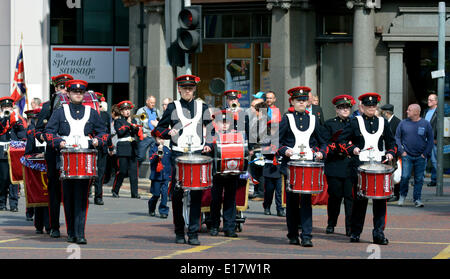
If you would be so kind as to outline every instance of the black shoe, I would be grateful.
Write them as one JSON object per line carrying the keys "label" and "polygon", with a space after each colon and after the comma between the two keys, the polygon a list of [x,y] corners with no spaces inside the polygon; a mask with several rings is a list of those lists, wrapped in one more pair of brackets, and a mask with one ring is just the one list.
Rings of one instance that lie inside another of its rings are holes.
{"label": "black shoe", "polygon": [[282,217],[286,217],[286,215],[285,211],[278,211],[277,214],[277,216]]}
{"label": "black shoe", "polygon": [[160,214],[160,218],[164,219],[168,218],[168,215],[166,214]]}
{"label": "black shoe", "polygon": [[289,238],[289,244],[292,245],[299,245],[300,243],[299,239],[298,238],[298,237],[294,238]]}
{"label": "black shoe", "polygon": [[388,245],[389,242],[387,238],[383,237],[381,238],[374,238],[373,241],[374,244],[383,245]]}
{"label": "black shoe", "polygon": [[237,232],[231,231],[225,231],[224,233],[225,237],[229,237],[236,238],[239,236],[235,233]]}
{"label": "black shoe", "polygon": [[177,234],[175,241],[175,243],[180,244],[185,244],[186,242],[186,241],[183,235],[178,236]]}
{"label": "black shoe", "polygon": [[218,228],[211,228],[210,231],[210,235],[213,236],[217,236],[218,234]]}
{"label": "black shoe", "polygon": [[104,205],[104,203],[102,199],[98,198],[99,199],[95,199],[94,202],[96,205]]}
{"label": "black shoe", "polygon": [[76,238],[72,236],[68,236],[67,241],[67,242],[72,243],[76,243],[77,241],[77,239]]}
{"label": "black shoe", "polygon": [[60,231],[58,230],[54,230],[52,229],[50,233],[50,237],[55,238],[59,238],[60,236]]}
{"label": "black shoe", "polygon": [[153,217],[154,216],[156,215],[154,211],[149,211],[149,215]]}
{"label": "black shoe", "polygon": [[43,234],[43,230],[36,229],[35,232],[37,234]]}
{"label": "black shoe", "polygon": [[334,227],[330,226],[327,226],[326,229],[326,234],[333,234],[334,232]]}
{"label": "black shoe", "polygon": [[429,187],[433,187],[437,186],[437,183],[435,182],[430,182],[426,185]]}
{"label": "black shoe", "polygon": [[313,244],[311,240],[309,239],[305,239],[301,241],[301,246],[304,247],[313,247]]}
{"label": "black shoe", "polygon": [[351,235],[350,237],[350,241],[351,243],[355,243],[360,242],[360,236],[358,235]]}
{"label": "black shoe", "polygon": [[271,215],[270,209],[269,208],[265,208],[267,209],[264,209],[264,215]]}
{"label": "black shoe", "polygon": [[83,238],[77,238],[76,241],[77,244],[87,244],[87,240],[86,239],[82,237]]}
{"label": "black shoe", "polygon": [[113,191],[112,192],[112,197],[117,198],[121,197],[119,195],[119,194]]}
{"label": "black shoe", "polygon": [[26,217],[26,221],[33,221],[33,217]]}
{"label": "black shoe", "polygon": [[9,209],[11,210],[9,211],[14,212],[18,212],[18,208],[17,207],[13,207]]}
{"label": "black shoe", "polygon": [[351,230],[346,228],[346,236],[350,237],[351,235]]}
{"label": "black shoe", "polygon": [[137,196],[131,196],[131,198],[135,199],[139,199],[142,197],[139,195],[135,195]]}
{"label": "black shoe", "polygon": [[188,240],[188,244],[191,245],[197,246],[200,245],[200,240],[199,242],[198,238],[189,238]]}
{"label": "black shoe", "polygon": [[399,200],[399,196],[394,196],[396,195],[393,196],[389,199],[386,201],[390,202],[394,202]]}

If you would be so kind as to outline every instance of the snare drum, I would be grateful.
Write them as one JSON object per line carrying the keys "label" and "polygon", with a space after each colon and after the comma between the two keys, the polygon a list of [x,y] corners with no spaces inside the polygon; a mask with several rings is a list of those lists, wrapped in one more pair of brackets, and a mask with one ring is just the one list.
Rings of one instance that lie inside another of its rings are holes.
{"label": "snare drum", "polygon": [[93,149],[80,149],[71,148],[67,149],[61,149],[61,172],[60,179],[91,179],[97,177],[97,150]]}
{"label": "snare drum", "polygon": [[387,165],[378,163],[373,163],[371,164],[365,164],[358,167],[358,193],[362,196],[367,198],[378,199],[387,199],[393,196],[393,172],[396,170],[391,166]]}
{"label": "snare drum", "polygon": [[176,175],[177,185],[182,188],[192,190],[201,190],[206,189],[212,187],[212,163],[213,159],[207,156],[190,154],[178,157],[175,159],[176,165]]}
{"label": "snare drum", "polygon": [[214,161],[216,173],[221,174],[240,174],[245,173],[248,167],[248,146],[244,141],[242,133],[236,133],[232,132],[234,133],[219,134],[218,140],[214,147]]}
{"label": "snare drum", "polygon": [[287,173],[288,179],[288,186],[286,190],[294,193],[311,194],[317,194],[322,192],[324,187],[324,171],[323,173],[324,165],[322,162],[307,161],[301,160],[292,160],[287,163],[288,167]]}

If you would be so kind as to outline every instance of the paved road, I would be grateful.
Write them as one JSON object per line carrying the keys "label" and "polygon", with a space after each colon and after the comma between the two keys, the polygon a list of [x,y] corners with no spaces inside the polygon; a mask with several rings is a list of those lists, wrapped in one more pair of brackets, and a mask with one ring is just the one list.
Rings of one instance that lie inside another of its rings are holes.
{"label": "paved road", "polygon": [[[149,184],[143,181],[140,200],[131,199],[126,186],[121,190],[121,199],[111,198],[110,187],[105,186],[105,205],[101,206],[90,204],[88,215],[86,235],[89,244],[81,246],[70,246],[66,241],[67,236],[62,211],[61,218],[61,238],[53,239],[46,235],[35,235],[32,223],[25,220],[24,198],[19,199],[19,213],[0,212],[0,258],[18,259],[39,258],[63,259],[74,257],[85,259],[253,259],[364,259],[371,257],[378,257],[384,259],[417,259],[450,258],[450,179],[446,178],[443,197],[436,197],[434,188],[423,186],[423,196],[424,208],[415,208],[408,196],[406,206],[400,208],[394,203],[389,203],[387,225],[385,233],[390,242],[389,246],[377,246],[371,244],[372,208],[369,202],[364,231],[361,237],[361,243],[349,243],[349,239],[344,234],[344,220],[341,214],[335,234],[331,235],[324,234],[327,220],[326,206],[314,206],[313,211],[313,248],[288,245],[286,236],[287,232],[285,219],[281,217],[263,215],[262,201],[249,201],[250,208],[244,213],[247,219],[238,238],[226,238],[221,234],[215,238],[204,232],[200,234],[201,246],[178,245],[174,243],[174,236],[171,212],[168,219],[148,216],[147,202],[150,195],[146,192]],[[411,187],[409,195],[413,195]],[[276,211],[272,205],[272,212]]]}

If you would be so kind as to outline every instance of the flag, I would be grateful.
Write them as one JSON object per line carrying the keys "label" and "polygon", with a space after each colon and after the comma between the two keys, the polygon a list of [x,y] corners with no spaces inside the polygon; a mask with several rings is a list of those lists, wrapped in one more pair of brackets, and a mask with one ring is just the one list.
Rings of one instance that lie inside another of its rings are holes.
{"label": "flag", "polygon": [[25,77],[24,66],[23,55],[22,42],[21,42],[17,59],[14,76],[13,87],[13,91],[11,96],[16,104],[19,108],[20,115],[23,115],[24,109],[27,102],[27,90],[25,82]]}

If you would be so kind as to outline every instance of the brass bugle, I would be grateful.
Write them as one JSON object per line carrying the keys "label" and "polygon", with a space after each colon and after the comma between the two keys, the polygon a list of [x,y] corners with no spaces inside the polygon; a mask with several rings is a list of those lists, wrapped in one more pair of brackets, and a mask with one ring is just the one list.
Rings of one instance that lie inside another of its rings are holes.
{"label": "brass bugle", "polygon": [[4,113],[4,117],[9,117],[11,113],[11,111],[7,110],[5,110]]}
{"label": "brass bugle", "polygon": [[147,115],[146,113],[142,113],[140,114],[132,115],[132,118],[138,118],[142,121],[145,121],[147,119]]}

